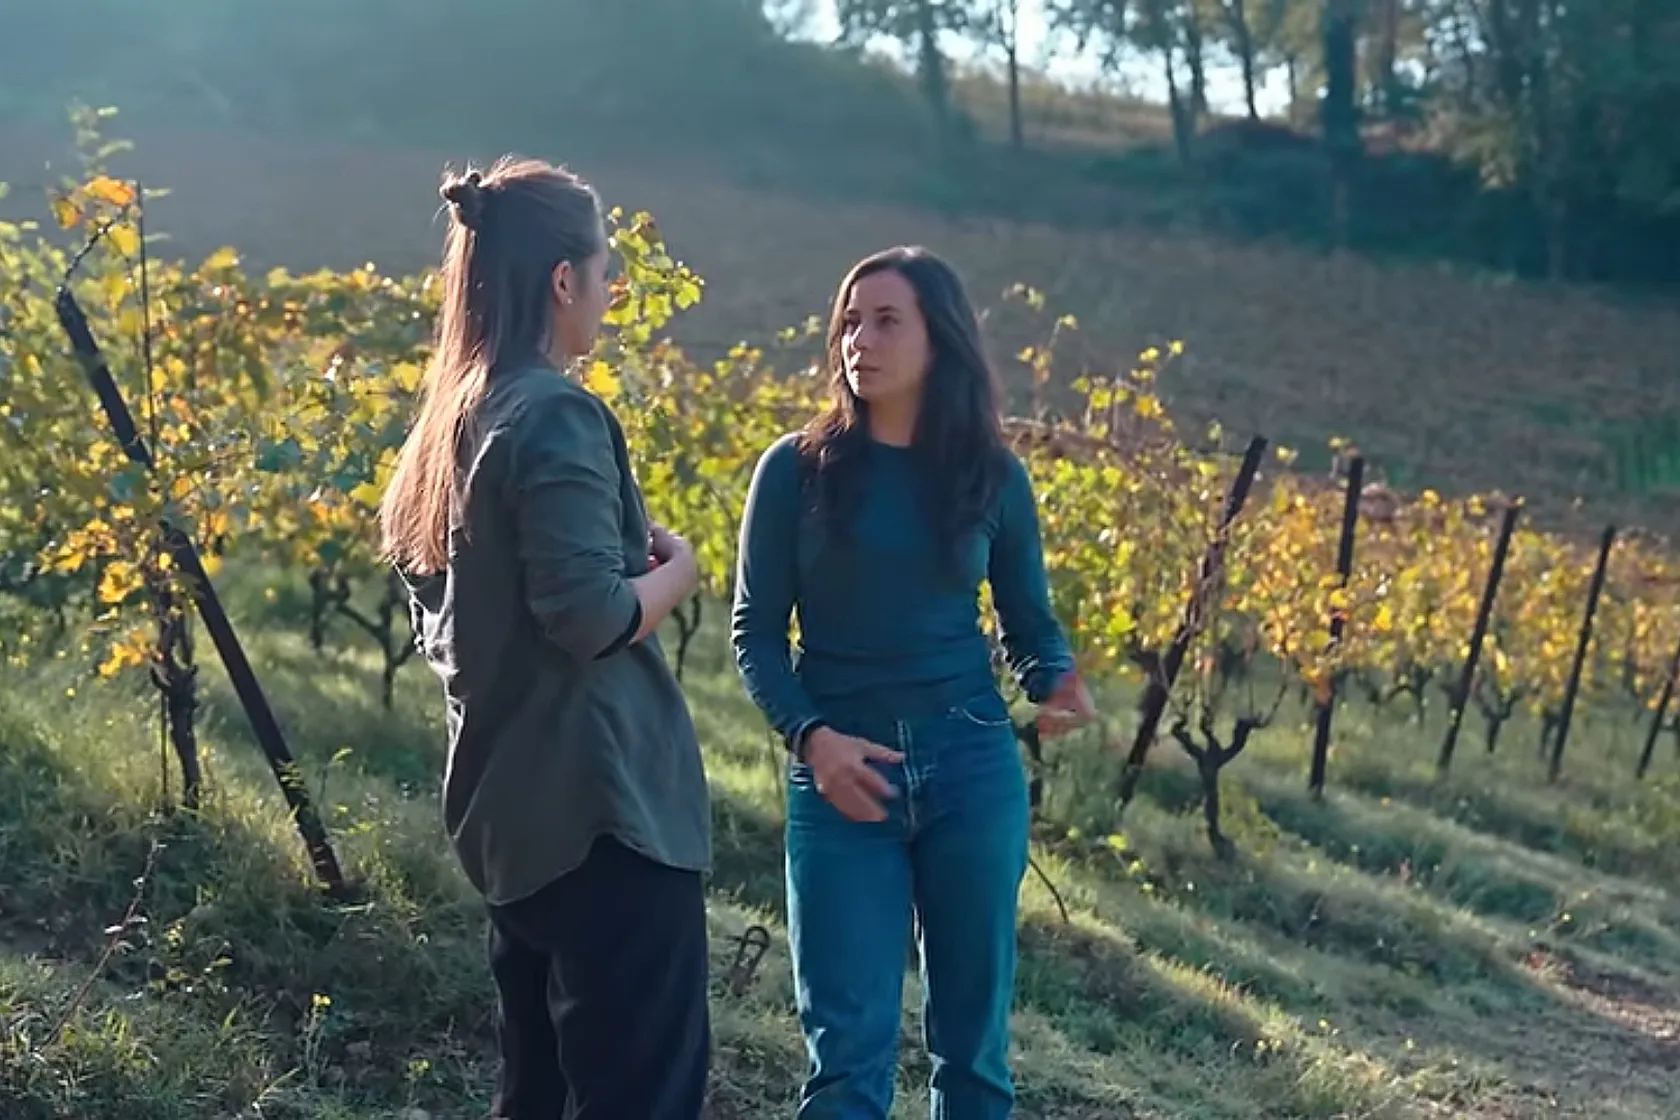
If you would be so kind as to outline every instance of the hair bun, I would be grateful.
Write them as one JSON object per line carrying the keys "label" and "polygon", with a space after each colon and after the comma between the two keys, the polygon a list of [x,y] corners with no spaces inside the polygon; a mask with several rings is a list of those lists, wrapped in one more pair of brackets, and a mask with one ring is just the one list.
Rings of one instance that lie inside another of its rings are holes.
{"label": "hair bun", "polygon": [[440,189],[440,196],[451,205],[455,219],[468,229],[477,230],[480,226],[483,217],[485,197],[481,174],[476,170],[470,170],[463,175],[451,178]]}

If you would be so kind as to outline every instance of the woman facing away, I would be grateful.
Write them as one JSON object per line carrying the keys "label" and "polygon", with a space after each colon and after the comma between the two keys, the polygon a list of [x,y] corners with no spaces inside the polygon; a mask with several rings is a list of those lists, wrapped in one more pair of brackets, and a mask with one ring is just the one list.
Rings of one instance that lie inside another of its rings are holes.
{"label": "woman facing away", "polygon": [[[1087,721],[1095,714],[1049,603],[1033,490],[1025,470],[1003,441],[995,379],[983,353],[978,320],[952,267],[924,249],[900,246],[856,264],[839,288],[827,337],[832,404],[805,432],[783,437],[760,458],[749,491],[742,529],[733,617],[733,648],[748,691],[790,747],[786,861],[790,938],[798,1009],[811,1063],[798,1115],[805,1120],[888,1116],[893,1095],[905,954],[915,914],[919,921],[933,1117],[979,1120],[1010,1115],[1014,1096],[1008,1056],[1019,886],[1028,862],[1028,788],[1008,709],[993,680],[989,644],[979,624],[978,588],[989,579],[1011,667],[1052,736]],[[796,610],[802,640],[797,670],[789,651],[789,614]]]}
{"label": "woman facing away", "polygon": [[450,209],[436,347],[416,420],[380,509],[385,553],[409,586],[418,645],[444,684],[449,744],[442,803],[446,825],[465,874],[489,905],[488,957],[498,995],[499,1075],[492,1115],[505,1120],[552,1120],[574,1116],[693,1120],[701,1114],[709,1061],[706,919],[701,875],[710,860],[710,806],[695,729],[654,631],[698,583],[694,553],[680,537],[648,523],[619,424],[604,403],[561,372],[591,350],[608,302],[608,241],[592,188],[561,167],[506,158],[486,173],[450,178],[440,190]]}

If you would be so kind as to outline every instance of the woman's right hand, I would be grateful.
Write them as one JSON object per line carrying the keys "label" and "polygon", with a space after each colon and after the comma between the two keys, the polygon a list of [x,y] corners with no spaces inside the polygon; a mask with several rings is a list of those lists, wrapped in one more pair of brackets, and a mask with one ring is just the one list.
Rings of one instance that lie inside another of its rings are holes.
{"label": "woman's right hand", "polygon": [[870,741],[823,727],[813,731],[807,740],[803,753],[804,761],[811,767],[817,790],[847,818],[859,822],[876,822],[886,819],[886,810],[880,799],[891,799],[898,795],[897,789],[869,765],[870,760],[892,764],[902,761],[903,753]]}
{"label": "woman's right hand", "polygon": [[691,545],[684,538],[657,524],[651,524],[649,537],[650,557],[661,568],[674,565],[684,585],[683,593],[687,594],[697,587],[699,580],[698,564]]}
{"label": "woman's right hand", "polygon": [[656,631],[676,608],[694,593],[699,583],[699,570],[692,547],[681,537],[660,526],[650,526],[648,545],[651,569],[629,581],[642,607],[642,622],[634,636],[634,641],[640,641]]}

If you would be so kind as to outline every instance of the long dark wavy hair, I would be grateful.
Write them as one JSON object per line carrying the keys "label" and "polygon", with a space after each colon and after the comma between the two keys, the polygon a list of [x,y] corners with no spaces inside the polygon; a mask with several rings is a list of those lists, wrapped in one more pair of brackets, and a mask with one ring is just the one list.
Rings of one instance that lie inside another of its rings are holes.
{"label": "long dark wavy hair", "polygon": [[803,432],[801,449],[805,472],[830,533],[843,542],[862,497],[862,457],[869,443],[868,405],[853,392],[846,375],[842,346],[846,328],[846,310],[854,285],[867,276],[890,269],[902,276],[914,291],[928,333],[931,356],[911,448],[922,484],[920,497],[936,529],[945,567],[953,570],[963,538],[986,520],[999,488],[1007,455],[999,408],[1001,393],[996,374],[986,357],[979,321],[959,274],[950,264],[922,246],[899,246],[874,253],[855,264],[838,287],[826,338],[830,404]]}

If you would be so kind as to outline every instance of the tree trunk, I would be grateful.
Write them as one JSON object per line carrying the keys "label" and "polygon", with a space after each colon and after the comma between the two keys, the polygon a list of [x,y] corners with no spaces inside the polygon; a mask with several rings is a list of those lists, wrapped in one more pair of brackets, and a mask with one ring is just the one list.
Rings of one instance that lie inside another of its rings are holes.
{"label": "tree trunk", "polygon": [[1232,0],[1231,15],[1233,33],[1241,67],[1246,109],[1249,120],[1256,121],[1260,119],[1257,107],[1255,54],[1252,34],[1247,15],[1245,0]]}
{"label": "tree trunk", "polygon": [[686,612],[682,606],[671,612],[679,627],[678,642],[675,657],[674,674],[679,682],[683,681],[688,655],[693,641],[699,630],[702,620],[702,600],[700,595],[696,594],[687,601]]}
{"label": "tree trunk", "polygon": [[179,764],[183,781],[181,805],[187,812],[197,813],[202,803],[202,771],[196,733],[196,715],[198,708],[197,671],[189,618],[182,609],[173,592],[160,575],[153,578],[152,596],[157,628],[157,643],[153,652],[152,679],[161,696],[168,738]]}
{"label": "tree trunk", "polygon": [[923,93],[928,103],[941,137],[947,136],[949,120],[949,98],[943,57],[938,44],[938,24],[932,0],[920,0],[916,9],[918,44],[918,71]]}
{"label": "tree trunk", "polygon": [[1024,128],[1022,114],[1018,47],[1012,37],[1006,48],[1011,147],[1014,151],[1021,152],[1024,148]]}
{"label": "tree trunk", "polygon": [[1397,108],[1396,70],[1400,19],[1400,0],[1379,0],[1377,16],[1377,42],[1372,79],[1379,95],[1384,112],[1392,116]]}
{"label": "tree trunk", "polygon": [[1357,141],[1358,117],[1356,103],[1357,68],[1357,23],[1351,0],[1328,0],[1323,27],[1323,60],[1326,79],[1326,90],[1323,114],[1324,143],[1333,150],[1342,149]]}
{"label": "tree trunk", "polygon": [[1347,247],[1351,222],[1353,172],[1361,150],[1356,94],[1357,74],[1357,18],[1353,0],[1328,0],[1323,27],[1324,68],[1326,75],[1326,91],[1322,117],[1323,141],[1331,165],[1332,189],[1331,242],[1338,249]]}
{"label": "tree trunk", "polygon": [[198,812],[202,803],[202,774],[195,725],[198,704],[196,690],[196,669],[189,666],[185,672],[168,681],[163,691],[169,738],[181,769],[183,781],[182,807],[189,812]]}
{"label": "tree trunk", "polygon": [[381,704],[386,711],[393,710],[396,678],[401,669],[412,657],[417,648],[411,632],[406,642],[398,639],[398,620],[409,618],[403,608],[407,602],[406,590],[400,578],[392,572],[387,574],[386,591],[379,608],[378,624],[383,656],[381,683]]}
{"label": "tree trunk", "polygon": [[1168,91],[1169,107],[1175,144],[1181,163],[1187,166],[1192,162],[1192,139],[1194,131],[1191,108],[1187,105],[1178,83],[1173,49],[1169,47],[1163,53]]}
{"label": "tree trunk", "polygon": [[1219,783],[1220,771],[1219,753],[1218,748],[1204,745],[1205,754],[1198,762],[1198,771],[1202,786],[1204,818],[1208,839],[1218,859],[1228,862],[1236,856],[1235,844],[1223,833],[1220,822],[1221,810]]}
{"label": "tree trunk", "polygon": [[1485,743],[1487,753],[1491,755],[1495,753],[1502,728],[1505,722],[1504,718],[1492,714],[1484,715],[1485,723]]}
{"label": "tree trunk", "polygon": [[1479,60],[1479,54],[1470,34],[1466,19],[1456,18],[1452,21],[1453,42],[1458,54],[1460,64],[1463,68],[1463,81],[1458,98],[1460,110],[1469,111],[1474,107],[1477,91],[1481,88]]}
{"label": "tree trunk", "polygon": [[1209,112],[1205,52],[1205,37],[1199,18],[1192,7],[1187,12],[1184,29],[1187,60],[1191,73],[1191,91],[1190,108],[1192,125]]}
{"label": "tree trunk", "polygon": [[330,594],[327,574],[324,569],[317,568],[310,571],[309,580],[311,591],[311,607],[309,627],[309,640],[311,649],[317,653],[324,650],[326,622],[331,608]]}
{"label": "tree trunk", "polygon": [[1548,279],[1556,284],[1568,280],[1569,260],[1567,202],[1560,198],[1553,198],[1547,208],[1547,230],[1546,235]]}
{"label": "tree trunk", "polygon": [[1299,92],[1299,66],[1298,57],[1294,52],[1290,52],[1285,58],[1286,78],[1288,90],[1287,109],[1287,117],[1290,124],[1295,124],[1298,116]]}

